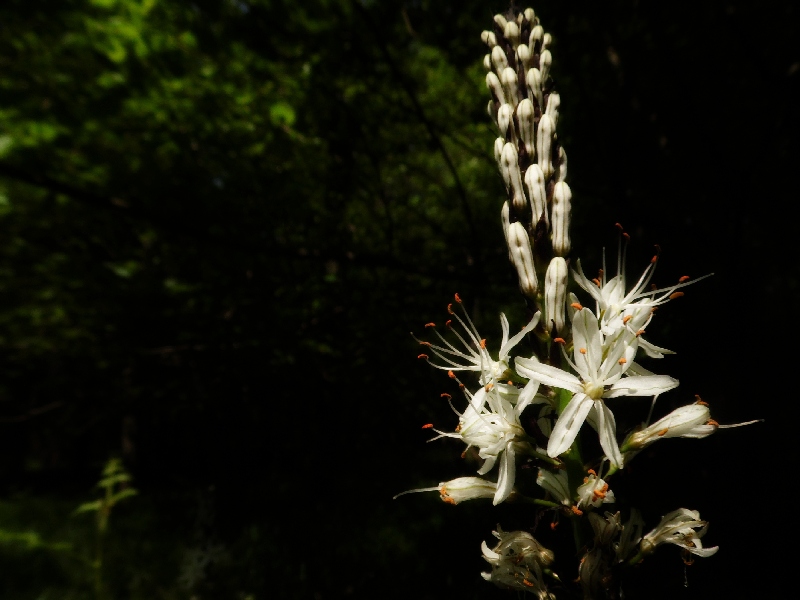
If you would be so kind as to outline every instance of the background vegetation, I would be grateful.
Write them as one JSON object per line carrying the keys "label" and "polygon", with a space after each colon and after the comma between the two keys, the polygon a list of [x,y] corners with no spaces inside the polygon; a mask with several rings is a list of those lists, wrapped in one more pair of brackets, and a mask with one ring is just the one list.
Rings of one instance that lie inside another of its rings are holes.
{"label": "background vegetation", "polygon": [[[165,0],[4,0],[0,13],[0,598],[508,598],[480,580],[480,543],[495,525],[532,527],[531,517],[514,507],[446,506],[430,493],[390,500],[398,492],[471,473],[458,459],[459,444],[428,444],[421,423],[450,424],[451,412],[438,398],[451,382],[419,362],[410,332],[440,318],[454,291],[462,294],[482,329],[498,337],[497,312],[522,319],[522,303],[504,247],[498,216],[504,189],[491,155],[494,133],[486,116],[480,33],[507,4],[474,0],[169,1]],[[681,388],[661,400],[663,410],[702,395],[721,424],[765,417],[758,427],[720,432],[706,440],[658,444],[619,480],[620,491],[643,508],[649,524],[676,507],[697,508],[712,524],[706,541],[723,546],[718,555],[686,569],[670,547],[638,567],[627,589],[631,598],[745,598],[790,585],[774,541],[794,528],[785,462],[796,456],[787,408],[795,399],[781,357],[791,356],[798,288],[795,218],[800,62],[797,6],[771,0],[582,3],[546,0],[533,6],[554,38],[554,74],[563,102],[559,131],[567,151],[574,199],[574,253],[590,270],[599,267],[601,247],[615,248],[614,222],[631,231],[629,266],[636,271],[662,246],[661,282],[714,271],[715,275],[663,309],[656,342],[679,351],[655,367],[682,380]]]}

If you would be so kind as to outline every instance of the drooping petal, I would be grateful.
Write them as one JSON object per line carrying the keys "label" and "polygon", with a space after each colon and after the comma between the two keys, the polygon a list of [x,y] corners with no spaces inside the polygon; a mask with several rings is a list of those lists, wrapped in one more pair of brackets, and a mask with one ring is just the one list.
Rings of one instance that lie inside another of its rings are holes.
{"label": "drooping petal", "polygon": [[600,443],[603,450],[612,465],[618,467],[622,466],[623,460],[616,437],[616,427],[614,415],[602,400],[596,400],[594,403],[594,414]]}
{"label": "drooping petal", "polygon": [[540,385],[539,382],[535,378],[531,378],[521,391],[519,395],[515,409],[519,416],[527,406],[532,403]]}
{"label": "drooping petal", "polygon": [[650,376],[634,376],[626,377],[615,383],[607,390],[603,394],[603,398],[612,398],[622,396],[655,396],[679,386],[679,381],[671,377],[663,375],[652,375]]}
{"label": "drooping petal", "polygon": [[508,324],[504,315],[501,315],[503,320],[503,328],[504,332],[503,337],[504,342],[499,352],[500,361],[506,359],[511,349],[517,345],[523,338],[526,335],[535,328],[539,321],[541,314],[538,310],[529,323],[518,333],[509,339],[507,339],[508,329]]}
{"label": "drooping petal", "polygon": [[594,401],[584,393],[580,392],[574,395],[567,405],[555,424],[548,443],[547,454],[551,457],[556,457],[566,451],[574,441],[588,413],[594,405]]}
{"label": "drooping petal", "polygon": [[507,499],[513,490],[515,479],[515,452],[512,443],[508,443],[501,459],[497,485],[497,490],[494,496],[493,504],[497,505]]}

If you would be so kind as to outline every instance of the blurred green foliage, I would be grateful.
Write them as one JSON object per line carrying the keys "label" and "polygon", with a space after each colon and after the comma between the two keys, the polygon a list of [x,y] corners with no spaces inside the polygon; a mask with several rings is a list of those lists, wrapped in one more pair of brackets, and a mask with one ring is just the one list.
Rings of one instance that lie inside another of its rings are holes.
{"label": "blurred green foliage", "polygon": [[[449,382],[419,365],[409,331],[441,317],[454,291],[464,296],[480,329],[497,338],[500,309],[518,323],[524,314],[498,223],[503,185],[494,165],[479,35],[506,4],[477,1],[243,0],[61,0],[52,3],[6,0],[0,8],[0,594],[4,598],[155,598],[506,597],[481,583],[479,546],[498,522],[530,527],[523,514],[466,506],[451,511],[432,496],[391,503],[397,492],[465,474],[453,444],[427,445],[419,423],[452,419],[451,410],[436,399]],[[653,4],[619,0],[598,5],[545,2],[534,6],[555,38],[554,65],[564,115],[558,126],[569,154],[577,254],[596,267],[614,221],[623,220],[641,249],[662,242],[676,270],[715,271],[725,287],[745,270],[762,269],[756,313],[778,293],[797,294],[797,274],[761,257],[791,254],[781,221],[766,229],[734,206],[767,196],[780,206],[792,193],[781,176],[797,158],[797,58],[789,50],[797,12],[779,2]],[[105,535],[102,590],[93,579],[98,522],[72,512],[92,501],[97,474],[114,454],[135,477],[138,494],[116,507]],[[770,112],[759,111],[761,129],[744,124],[739,96],[760,107],[771,93]],[[760,417],[733,401],[720,411],[727,422]],[[739,342],[715,321],[704,332],[724,348]],[[702,595],[718,573],[711,567],[692,581]],[[733,377],[702,397],[732,397]],[[668,493],[648,506],[653,514],[674,508]],[[663,590],[684,592],[682,571]],[[695,306],[715,301],[713,285]],[[711,446],[711,457],[726,456],[726,446]],[[724,176],[746,157],[749,168]],[[677,307],[676,333],[688,316]],[[730,558],[719,569],[744,569]],[[748,46],[745,36],[770,31]],[[687,361],[699,360],[687,341]]]}

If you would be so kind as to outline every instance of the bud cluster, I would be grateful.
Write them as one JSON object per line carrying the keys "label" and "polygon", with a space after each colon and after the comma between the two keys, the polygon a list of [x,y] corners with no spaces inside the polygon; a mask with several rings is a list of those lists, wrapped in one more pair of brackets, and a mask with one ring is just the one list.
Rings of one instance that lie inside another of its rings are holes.
{"label": "bud cluster", "polygon": [[564,326],[563,310],[557,310],[566,294],[567,267],[565,259],[571,250],[569,231],[572,193],[566,181],[567,169],[566,154],[558,139],[556,131],[559,115],[560,99],[550,75],[552,56],[549,48],[552,42],[551,35],[545,32],[531,8],[512,16],[494,15],[494,31],[483,31],[482,39],[490,51],[483,60],[487,70],[486,83],[492,96],[487,109],[500,132],[494,146],[494,155],[507,190],[507,200],[502,209],[502,218],[510,259],[516,269],[522,294],[541,308],[552,307],[546,314],[545,328],[560,331]]}

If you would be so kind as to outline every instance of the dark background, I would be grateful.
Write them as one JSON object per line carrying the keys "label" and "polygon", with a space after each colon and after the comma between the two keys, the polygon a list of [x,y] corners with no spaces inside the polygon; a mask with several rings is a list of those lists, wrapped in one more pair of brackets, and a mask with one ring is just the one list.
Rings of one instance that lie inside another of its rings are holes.
{"label": "dark background", "polygon": [[[392,498],[398,492],[474,473],[458,459],[463,445],[446,440],[428,444],[423,422],[450,429],[453,416],[438,395],[453,388],[446,376],[416,360],[418,349],[409,333],[442,318],[457,291],[488,339],[499,336],[498,311],[520,326],[524,307],[504,248],[498,213],[505,193],[491,155],[494,133],[487,115],[480,33],[507,4],[472,1],[146,2],[104,0],[43,3],[5,0],[0,15],[0,597],[93,598],[90,565],[95,533],[90,515],[71,515],[76,506],[97,496],[94,486],[108,457],[122,458],[140,494],[114,507],[103,562],[106,595],[116,598],[498,598],[509,596],[481,580],[480,544],[494,528],[533,527],[534,515],[519,507],[476,502],[447,507],[432,493]],[[701,395],[720,424],[765,418],[749,428],[720,431],[708,439],[659,441],[620,476],[614,488],[643,510],[649,528],[675,507],[693,508],[712,523],[704,542],[722,549],[685,570],[676,547],[664,547],[634,570],[625,589],[629,598],[748,598],[790,588],[789,555],[797,531],[790,485],[796,460],[792,366],[798,286],[795,215],[800,64],[798,11],[790,2],[545,2],[532,5],[553,37],[553,75],[563,103],[558,133],[568,154],[573,201],[573,253],[590,273],[599,267],[602,246],[616,252],[615,221],[632,234],[627,263],[632,274],[644,268],[658,243],[663,251],[656,282],[716,273],[661,310],[649,339],[678,353],[648,367],[681,379],[681,386],[658,401],[661,413]]]}

